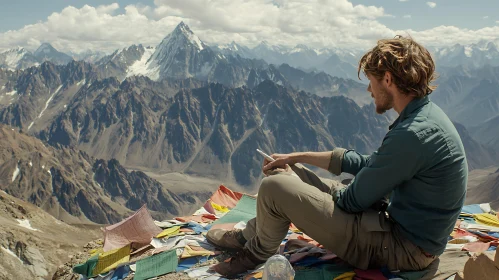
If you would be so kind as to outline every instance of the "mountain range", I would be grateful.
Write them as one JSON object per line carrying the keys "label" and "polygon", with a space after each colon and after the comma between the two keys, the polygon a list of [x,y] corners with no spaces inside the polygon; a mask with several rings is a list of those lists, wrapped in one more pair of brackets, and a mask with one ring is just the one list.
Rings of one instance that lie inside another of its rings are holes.
{"label": "mountain range", "polygon": [[[61,67],[47,62],[38,67],[28,69],[11,76],[4,74],[7,94],[0,100],[5,105],[0,110],[0,121],[16,127],[49,143],[76,147],[92,155],[108,159],[115,158],[127,166],[135,166],[160,171],[183,171],[209,176],[234,177],[235,181],[244,185],[251,185],[259,175],[245,173],[248,167],[258,169],[260,158],[255,154],[239,147],[251,146],[283,151],[302,149],[318,150],[331,148],[336,145],[355,147],[364,153],[375,149],[388,125],[387,117],[375,115],[373,107],[367,106],[362,108],[353,101],[342,96],[322,97],[284,87],[267,79],[252,88],[246,86],[234,88],[217,83],[205,83],[190,79],[174,82],[167,79],[156,82],[144,76],[129,77],[122,82],[115,77],[102,78],[98,67],[82,62],[73,62]],[[292,138],[285,141],[275,141],[281,138]],[[210,164],[213,170],[206,169],[206,164]],[[291,126],[288,120],[294,120]]]}
{"label": "mountain range", "polygon": [[64,53],[58,51],[48,43],[44,43],[33,53],[32,53],[23,48],[18,48],[6,51],[7,52],[0,53],[0,68],[4,68],[14,70],[24,69],[32,66],[36,66],[46,61],[49,61],[55,64],[66,64],[73,60],[72,57]]}
{"label": "mountain range", "polygon": [[479,68],[486,65],[495,66],[499,66],[499,52],[497,44],[495,42],[482,40],[480,42],[467,45],[456,44],[452,46],[436,48],[437,47],[430,47],[429,49],[432,53],[437,61],[437,65],[447,67],[465,66],[468,67]]}
{"label": "mountain range", "polygon": [[[440,72],[440,77],[438,81],[438,87],[431,96],[433,101],[442,107],[451,119],[466,126],[472,132],[474,137],[483,143],[487,143],[491,138],[476,132],[483,131],[480,126],[490,126],[493,132],[493,119],[499,116],[499,66],[486,66],[479,68],[474,68],[467,66],[461,65]],[[483,137],[488,138],[484,141],[481,141]],[[491,135],[489,132],[485,135]]]}

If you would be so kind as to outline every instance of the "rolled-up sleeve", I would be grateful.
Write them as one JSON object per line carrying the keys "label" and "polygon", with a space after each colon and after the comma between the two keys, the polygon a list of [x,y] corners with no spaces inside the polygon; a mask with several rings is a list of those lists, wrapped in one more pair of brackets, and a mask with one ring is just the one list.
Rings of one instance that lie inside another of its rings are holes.
{"label": "rolled-up sleeve", "polygon": [[[419,139],[412,131],[406,130],[392,130],[386,135],[380,148],[368,158],[364,157],[360,157],[353,152],[348,158],[355,159],[350,161],[350,168],[354,169],[364,165],[356,175],[354,180],[345,188],[339,192],[335,193],[335,200],[340,208],[347,212],[352,213],[360,212],[366,210],[377,201],[390,192],[398,185],[407,180],[411,179],[422,166],[424,152],[422,151],[423,147]],[[349,169],[343,160],[343,170]]]}
{"label": "rolled-up sleeve", "polygon": [[344,155],[347,150],[342,148],[336,148],[332,150],[330,162],[328,167],[328,171],[336,175],[340,175],[342,172],[342,164],[344,156]]}

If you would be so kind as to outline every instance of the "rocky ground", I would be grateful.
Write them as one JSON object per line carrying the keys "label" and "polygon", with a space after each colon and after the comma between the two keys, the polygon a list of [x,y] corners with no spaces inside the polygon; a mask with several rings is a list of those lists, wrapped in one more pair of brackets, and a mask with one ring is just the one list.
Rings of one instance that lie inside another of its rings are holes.
{"label": "rocky ground", "polygon": [[0,279],[50,279],[59,265],[81,250],[81,247],[90,241],[98,238],[101,234],[98,225],[83,225],[73,226],[59,221],[39,208],[0,191],[0,246]]}

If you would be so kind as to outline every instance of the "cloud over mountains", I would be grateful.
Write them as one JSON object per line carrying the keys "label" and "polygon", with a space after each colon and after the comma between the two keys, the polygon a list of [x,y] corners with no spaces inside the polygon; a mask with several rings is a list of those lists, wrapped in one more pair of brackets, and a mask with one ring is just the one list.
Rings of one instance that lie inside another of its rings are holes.
{"label": "cloud over mountains", "polygon": [[[391,16],[380,6],[353,5],[349,0],[316,0],[312,1],[280,0],[254,0],[249,2],[244,0],[154,0],[154,6],[146,6],[142,4],[128,5],[121,9],[118,3],[94,7],[87,5],[80,8],[69,6],[58,12],[54,12],[44,21],[24,26],[23,28],[0,33],[0,49],[7,49],[19,46],[34,48],[45,42],[51,42],[54,47],[63,51],[81,52],[88,49],[95,50],[110,51],[136,43],[155,45],[181,21],[185,22],[207,43],[222,44],[234,41],[244,45],[253,46],[264,40],[269,40],[276,44],[291,46],[304,43],[316,47],[331,47],[364,49],[372,45],[376,39],[408,33],[420,42],[437,46],[445,46],[457,43],[468,44],[483,40],[494,41],[499,38],[499,26],[497,25],[476,30],[466,29],[450,26],[439,26],[431,29],[419,31],[409,30],[392,30],[379,21],[384,17]],[[426,4],[433,8],[436,4],[431,1]]]}

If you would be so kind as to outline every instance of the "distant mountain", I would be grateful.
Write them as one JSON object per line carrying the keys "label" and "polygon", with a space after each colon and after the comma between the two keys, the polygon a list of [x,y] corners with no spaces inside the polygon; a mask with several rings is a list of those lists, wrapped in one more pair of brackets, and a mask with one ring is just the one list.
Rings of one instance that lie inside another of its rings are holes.
{"label": "distant mountain", "polygon": [[141,207],[145,202],[158,220],[180,214],[179,209],[189,202],[165,189],[159,182],[149,177],[144,173],[135,171],[129,172],[116,160],[99,160],[73,148],[57,146],[52,147],[44,145],[39,139],[18,133],[9,127],[2,125],[0,131],[0,188],[11,195],[37,205],[57,218],[69,222],[81,222],[90,221],[102,224],[114,223],[119,221]]}
{"label": "distant mountain", "polygon": [[58,51],[48,43],[43,43],[34,53],[33,55],[37,58],[40,63],[47,61],[49,61],[55,64],[59,65],[59,64],[63,65],[68,63],[72,61],[73,59],[72,57],[64,53]]}
{"label": "distant mountain", "polygon": [[33,66],[37,66],[46,61],[49,61],[55,64],[59,65],[63,65],[69,63],[74,59],[72,57],[64,53],[58,51],[48,43],[44,43],[33,53],[32,53],[23,48],[18,48],[9,50],[0,54],[0,68],[3,68],[11,70],[20,70],[28,68]]}
{"label": "distant mountain", "polygon": [[133,76],[145,76],[156,81],[164,79],[184,79],[193,78],[199,80],[211,82],[219,82],[236,87],[246,85],[248,76],[252,69],[263,69],[268,65],[262,60],[249,59],[238,56],[226,56],[214,51],[204,43],[182,22],[175,29],[172,33],[166,36],[158,46],[154,47],[133,46],[117,51],[111,55],[103,58],[96,63],[103,77],[116,77],[121,80]]}
{"label": "distant mountain", "polygon": [[95,51],[88,50],[80,53],[68,53],[69,55],[73,57],[74,60],[79,61],[79,60],[84,61],[90,63],[95,63],[102,58],[107,55],[105,52],[99,51]]}
{"label": "distant mountain", "polygon": [[344,61],[337,55],[333,53],[326,61],[316,66],[318,69],[323,71],[333,76],[351,79],[358,80],[357,73],[357,67],[349,63]]}
{"label": "distant mountain", "polygon": [[93,66],[87,63],[74,61],[66,65],[62,66],[46,62],[38,67],[31,68],[11,75],[7,80],[4,91],[9,91],[0,96],[0,122],[21,128],[26,132],[43,128],[50,119],[65,109],[71,100],[78,92],[80,88],[90,86],[92,82],[99,78],[97,72]]}
{"label": "distant mountain", "polygon": [[225,45],[218,45],[212,46],[212,48],[221,53],[225,55],[230,55],[234,56],[238,55],[244,58],[255,58],[255,56],[250,48],[240,45],[233,41],[229,44]]}
{"label": "distant mountain", "polygon": [[192,32],[188,26],[181,22],[172,33],[165,37],[161,43],[155,49],[147,60],[143,59],[144,67],[141,69],[133,68],[137,71],[128,74],[143,74],[154,80],[167,77],[180,79],[192,77],[203,79],[208,79],[209,74],[217,62],[220,58]]}
{"label": "distant mountain", "polygon": [[40,65],[36,57],[34,57],[32,53],[23,48],[16,48],[0,53],[0,68],[5,68],[10,70],[14,70],[23,69],[33,66]]}
{"label": "distant mountain", "polygon": [[444,109],[450,117],[452,119],[464,125],[468,128],[479,125],[499,115],[499,67],[486,66],[481,68],[475,69],[465,66],[461,66],[453,68],[447,69],[437,81],[438,87],[431,96],[432,100]]}
{"label": "distant mountain", "polygon": [[282,75],[294,88],[303,90],[322,96],[337,96],[342,95],[354,100],[358,104],[362,106],[371,103],[372,99],[370,95],[367,91],[367,86],[350,79],[339,78],[322,72],[315,71],[307,72],[291,67],[287,64],[283,64],[277,68]]}
{"label": "distant mountain", "polygon": [[485,41],[480,41],[479,43],[468,45],[463,45],[457,44],[451,47],[435,48],[429,48],[436,60],[438,66],[455,67],[460,65],[471,66],[477,68],[487,65],[495,66],[499,66],[499,53],[497,45],[493,42]]}
{"label": "distant mountain", "polygon": [[[0,70],[0,122],[17,127],[30,134],[42,130],[56,117],[70,108],[75,100],[86,100],[88,92],[103,94],[116,91],[120,86],[120,82],[116,78],[102,79],[102,73],[96,66],[80,61],[74,61],[66,65],[56,65],[46,62],[38,67],[23,71],[15,72],[4,71]],[[166,79],[152,85],[152,81],[148,78],[142,79],[129,78],[130,81],[136,81],[137,86],[144,92],[153,91],[163,98],[170,97],[177,93],[180,89],[198,87],[206,83],[190,79],[174,81]],[[154,106],[162,106],[162,104],[154,104]]]}
{"label": "distant mountain", "polygon": [[490,119],[474,127],[470,128],[470,131],[474,138],[476,138],[479,142],[492,148],[499,154],[499,113],[498,116]]}
{"label": "distant mountain", "polygon": [[[133,70],[132,65],[144,58],[150,58],[146,55],[151,53],[151,48],[145,48],[141,45],[132,45],[132,46],[125,48],[121,50],[117,50],[110,55],[105,56],[100,59],[95,63],[103,76],[106,77],[122,77],[128,70]],[[143,61],[144,63],[147,61]]]}
{"label": "distant mountain", "polygon": [[286,64],[299,69],[310,72],[315,70],[323,71],[333,76],[344,78],[356,78],[356,68],[355,66],[358,62],[359,53],[351,51],[349,52],[343,50],[323,49],[314,49],[302,44],[297,45],[293,48],[277,45],[271,45],[268,41],[263,41],[252,49],[239,45],[234,42],[226,46],[218,46],[217,49],[226,55],[239,55],[243,57],[250,58],[262,59],[271,64],[279,65]]}
{"label": "distant mountain", "polygon": [[[96,63],[101,77],[116,77],[120,80],[134,76],[145,76],[156,81],[164,79],[183,79],[190,78],[210,82],[218,82],[231,87],[249,86],[251,89],[265,80],[270,80],[276,83],[290,88],[294,90],[304,90],[322,96],[346,95],[362,105],[369,103],[371,99],[365,90],[365,85],[350,80],[340,79],[318,71],[305,72],[285,64],[278,67],[261,60],[250,58],[249,49],[235,43],[213,50],[199,39],[184,23],[180,23],[171,34],[167,35],[158,46],[145,48],[141,45],[135,45],[116,51],[112,54],[104,57]],[[304,51],[306,46],[300,46]]]}
{"label": "distant mountain", "polygon": [[499,155],[498,150],[494,150],[492,147],[481,144],[475,140],[464,126],[458,123],[454,123],[455,126],[460,136],[464,146],[468,163],[469,170],[486,168],[492,166],[499,165]]}

